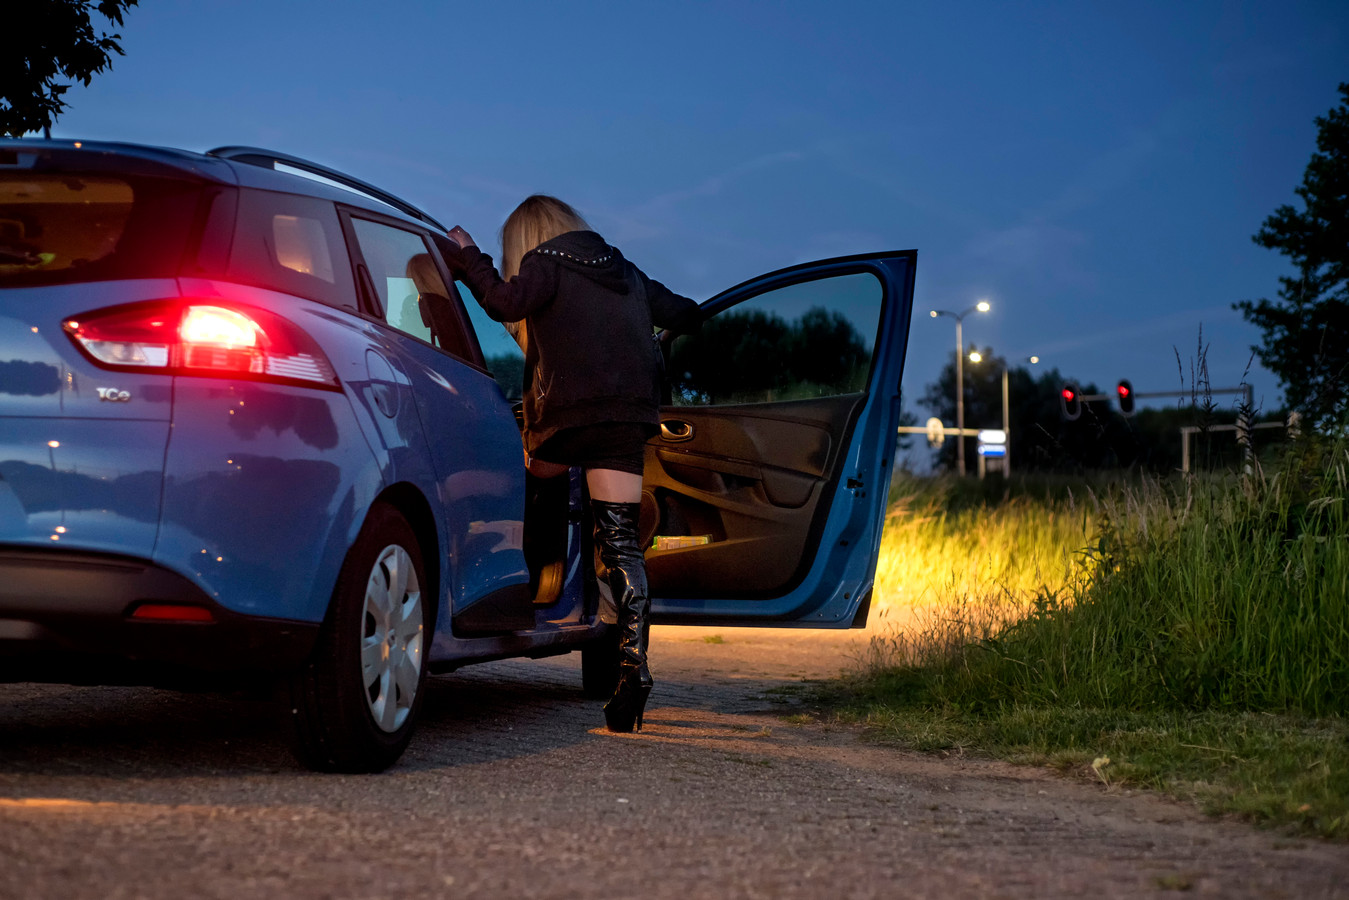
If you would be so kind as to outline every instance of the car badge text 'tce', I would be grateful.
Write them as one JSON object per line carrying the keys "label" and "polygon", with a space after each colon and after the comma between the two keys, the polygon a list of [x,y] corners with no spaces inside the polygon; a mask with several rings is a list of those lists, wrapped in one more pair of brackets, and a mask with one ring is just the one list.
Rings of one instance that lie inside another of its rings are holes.
{"label": "car badge text 'tce'", "polygon": [[104,387],[100,387],[96,389],[101,401],[125,402],[129,400],[131,396],[128,391],[115,388]]}

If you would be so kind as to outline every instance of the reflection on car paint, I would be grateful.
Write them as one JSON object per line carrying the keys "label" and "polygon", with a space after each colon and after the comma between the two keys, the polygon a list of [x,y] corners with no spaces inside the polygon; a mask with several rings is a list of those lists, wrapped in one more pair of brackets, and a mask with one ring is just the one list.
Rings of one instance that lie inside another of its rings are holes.
{"label": "reflection on car paint", "polygon": [[245,440],[255,440],[265,428],[276,437],[288,431],[305,444],[319,450],[330,450],[337,446],[339,435],[326,397],[300,393],[279,393],[258,385],[241,383],[222,388],[236,405],[228,423],[232,433]]}
{"label": "reflection on car paint", "polygon": [[[200,572],[203,586],[232,609],[313,621],[321,620],[336,577],[335,553],[338,559],[353,538],[358,495],[372,497],[378,489],[378,476],[345,395],[297,388],[183,378],[177,388],[181,399],[165,463],[163,528],[155,552],[156,561],[184,573]],[[202,566],[202,558],[223,557],[219,565]]]}
{"label": "reflection on car paint", "polygon": [[20,360],[0,361],[0,394],[8,394],[18,396],[43,396],[59,392],[61,383],[60,368],[50,364]]}

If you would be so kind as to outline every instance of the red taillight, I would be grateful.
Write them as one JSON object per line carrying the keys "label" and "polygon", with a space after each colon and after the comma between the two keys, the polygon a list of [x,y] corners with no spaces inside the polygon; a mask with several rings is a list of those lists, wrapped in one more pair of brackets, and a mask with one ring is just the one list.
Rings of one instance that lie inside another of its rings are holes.
{"label": "red taillight", "polygon": [[223,377],[246,376],[336,387],[337,379],[327,359],[315,342],[294,324],[265,310],[184,300],[173,302],[151,302],[93,312],[64,321],[63,327],[83,350],[99,363],[110,367]]}
{"label": "red taillight", "polygon": [[186,310],[177,330],[182,349],[182,363],[185,368],[212,371],[233,371],[259,374],[266,371],[266,356],[258,347],[266,338],[255,321],[246,315],[231,309],[215,306],[190,306]]}
{"label": "red taillight", "polygon": [[210,610],[202,607],[182,604],[170,604],[147,603],[139,605],[129,616],[134,620],[150,621],[203,622],[214,622],[215,618]]}
{"label": "red taillight", "polygon": [[192,344],[209,344],[223,347],[251,349],[258,346],[260,330],[256,322],[243,313],[228,308],[216,306],[192,306],[187,308],[178,328],[178,335],[185,342]]}

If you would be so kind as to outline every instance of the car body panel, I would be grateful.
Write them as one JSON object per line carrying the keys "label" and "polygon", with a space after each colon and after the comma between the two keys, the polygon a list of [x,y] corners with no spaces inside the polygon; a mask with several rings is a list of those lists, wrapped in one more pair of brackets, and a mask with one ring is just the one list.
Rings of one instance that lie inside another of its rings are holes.
{"label": "car body panel", "polygon": [[169,429],[168,422],[44,417],[0,417],[0,543],[41,546],[74,545],[86,550],[148,556],[154,548],[160,516],[161,469]]}
{"label": "car body panel", "polygon": [[347,397],[340,393],[210,378],[179,378],[178,404],[164,472],[163,529],[154,556],[155,563],[190,577],[211,599],[236,612],[314,622],[323,620],[341,562],[368,508],[383,486],[374,457],[364,440]]}
{"label": "car body panel", "polygon": [[108,298],[110,304],[176,296],[176,283],[170,278],[6,289],[0,293],[0,479],[0,543],[79,546],[90,551],[148,555],[153,551],[158,527],[161,473],[172,408],[172,380],[159,373],[111,372],[100,368],[80,352],[62,328],[62,320],[94,304],[90,297]]}
{"label": "car body panel", "polygon": [[493,635],[470,636],[456,635],[451,628],[438,626],[428,656],[435,671],[447,671],[467,663],[518,656],[541,656],[566,652],[598,637],[605,629],[595,616],[597,599],[593,569],[587,569],[589,544],[583,529],[588,520],[585,509],[586,499],[583,472],[574,468],[567,476],[568,488],[565,552],[562,563],[563,587],[554,602],[534,607],[534,626],[529,629]]}
{"label": "car body panel", "polygon": [[514,415],[496,383],[489,376],[420,341],[400,335],[391,346],[411,383],[409,404],[422,423],[434,471],[434,497],[439,508],[450,561],[449,604],[442,612],[458,615],[497,590],[530,583],[522,549],[525,505],[522,446]]}

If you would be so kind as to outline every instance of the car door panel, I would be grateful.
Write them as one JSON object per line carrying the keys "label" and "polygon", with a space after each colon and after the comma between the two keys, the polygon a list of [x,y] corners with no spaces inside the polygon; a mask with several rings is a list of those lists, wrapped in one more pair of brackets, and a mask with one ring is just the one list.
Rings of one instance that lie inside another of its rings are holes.
{"label": "car door panel", "polygon": [[662,409],[661,432],[648,442],[644,483],[643,525],[655,620],[672,623],[768,624],[843,627],[864,620],[874,575],[899,413],[899,393],[911,306],[915,254],[911,251],[851,257],[805,264],[753,279],[704,303],[708,323],[695,339],[663,337],[672,401]]}
{"label": "car door panel", "polygon": [[755,405],[705,410],[679,410],[678,420],[692,428],[693,437],[672,445],[658,437],[649,444],[645,489],[658,513],[653,540],[674,532],[711,536],[709,550],[698,555],[655,549],[647,556],[652,579],[661,591],[689,596],[717,596],[729,590],[755,597],[781,591],[800,575],[797,567],[786,568],[773,562],[784,556],[800,559],[835,465],[833,457],[863,397],[850,396],[791,402],[771,410]]}

